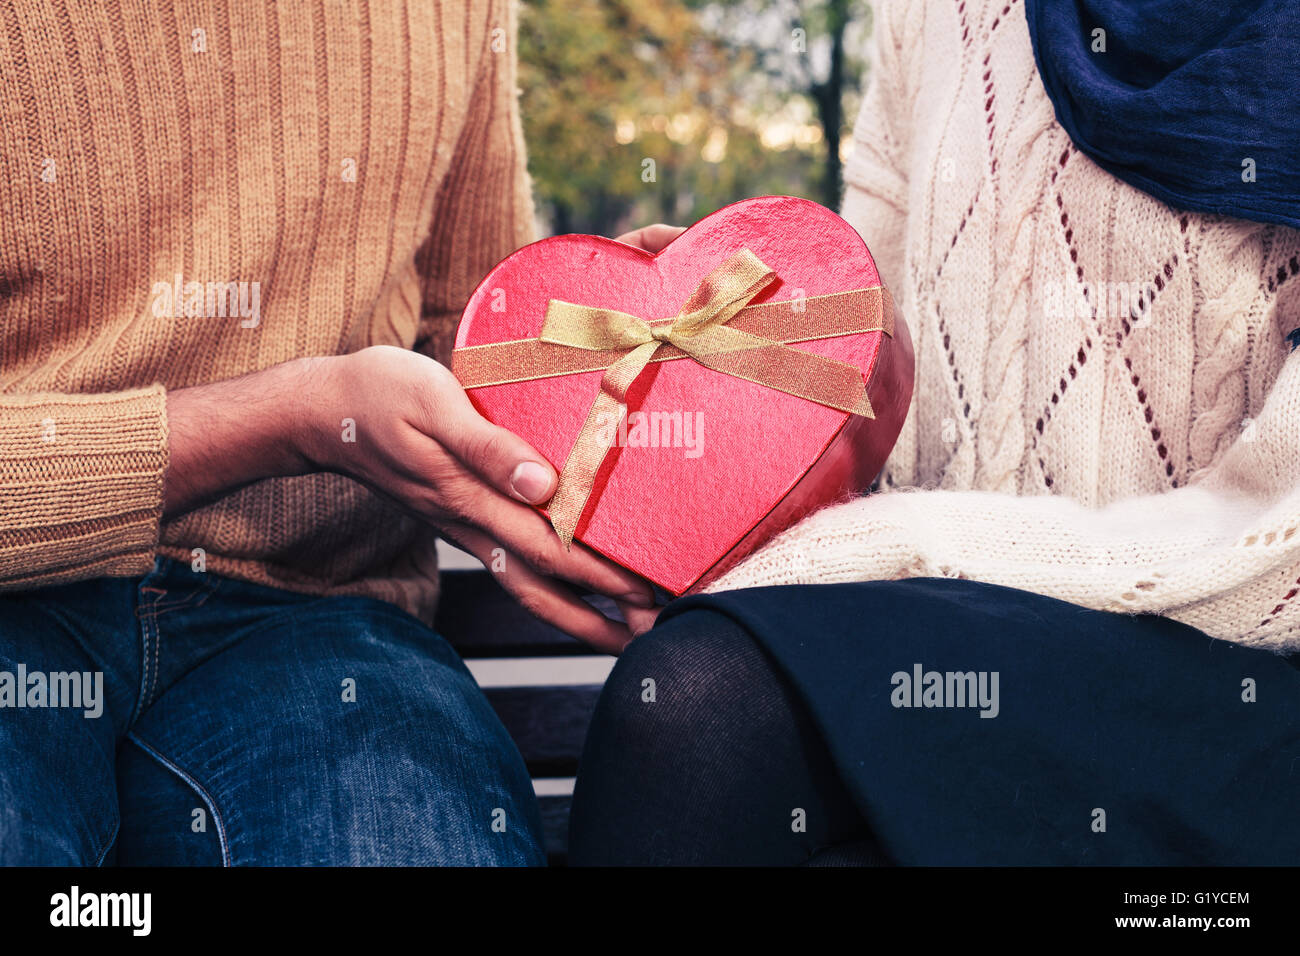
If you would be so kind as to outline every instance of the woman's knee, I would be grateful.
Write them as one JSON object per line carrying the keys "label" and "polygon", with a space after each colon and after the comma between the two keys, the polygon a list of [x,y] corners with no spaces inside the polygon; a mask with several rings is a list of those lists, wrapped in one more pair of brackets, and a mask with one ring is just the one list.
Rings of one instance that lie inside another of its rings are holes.
{"label": "woman's knee", "polygon": [[580,767],[586,790],[630,788],[652,789],[666,799],[692,800],[703,781],[715,780],[718,766],[743,767],[751,759],[761,764],[768,749],[798,733],[797,706],[785,682],[765,652],[744,627],[714,610],[695,608],[673,617],[631,643],[615,666],[598,701]]}
{"label": "woman's knee", "polygon": [[[802,862],[838,826],[825,807],[836,782],[827,755],[792,687],[750,633],[724,614],[698,607],[676,614],[630,645],[612,672],[598,704],[580,766],[571,819],[571,861],[578,864],[647,863]],[[815,833],[792,827],[792,819],[812,815]]]}
{"label": "woman's knee", "polygon": [[649,744],[654,738],[709,735],[726,725],[732,734],[744,727],[757,732],[767,710],[757,705],[768,693],[776,676],[765,655],[745,629],[726,616],[707,609],[693,609],[670,619],[631,643],[613,669],[600,698],[597,717],[623,746],[638,741]]}

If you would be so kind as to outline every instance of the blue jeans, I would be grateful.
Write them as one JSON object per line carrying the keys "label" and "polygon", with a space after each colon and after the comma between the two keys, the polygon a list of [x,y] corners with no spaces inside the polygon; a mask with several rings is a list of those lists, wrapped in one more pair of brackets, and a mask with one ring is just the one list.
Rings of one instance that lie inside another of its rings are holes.
{"label": "blue jeans", "polygon": [[544,863],[539,812],[526,768],[515,746],[464,665],[446,641],[409,615],[381,601],[354,597],[313,597],[197,572],[163,557],[143,578],[107,578],[0,596],[0,864],[328,865],[407,864],[523,865]]}

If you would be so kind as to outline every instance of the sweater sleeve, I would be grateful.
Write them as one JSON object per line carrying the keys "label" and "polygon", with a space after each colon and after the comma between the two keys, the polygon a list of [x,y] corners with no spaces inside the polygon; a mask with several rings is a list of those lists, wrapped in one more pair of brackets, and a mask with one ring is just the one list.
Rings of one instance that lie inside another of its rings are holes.
{"label": "sweater sleeve", "polygon": [[[854,127],[852,149],[844,170],[845,188],[841,215],[857,229],[870,250],[883,283],[891,290],[903,321],[907,321],[913,310],[907,273],[909,182],[907,174],[914,135],[911,107],[919,81],[913,64],[924,26],[924,4],[913,0],[884,0],[875,6],[869,61],[869,80]],[[909,413],[881,476],[885,484],[904,484],[910,482],[918,440],[915,411],[917,399],[914,394]],[[917,355],[927,346],[923,323],[907,322]]]}
{"label": "sweater sleeve", "polygon": [[769,544],[715,583],[712,591],[773,584],[859,581],[918,576],[960,577],[1032,591],[1100,610],[1161,614],[1183,621],[1212,636],[1288,653],[1300,646],[1300,466],[1300,352],[1290,354],[1252,428],[1243,431],[1218,462],[1189,485],[1164,493],[1131,497],[1094,510],[1062,496],[1020,496],[978,491],[914,490],[886,492],[823,509]]}
{"label": "sweater sleeve", "polygon": [[[1212,636],[1280,651],[1300,650],[1300,428],[1300,351],[1289,355],[1254,422],[1192,483],[1168,492],[1130,497],[1093,509],[1060,495],[1019,496],[994,492],[908,489],[881,493],[823,509],[762,548],[713,584],[713,591],[768,585],[865,581],[926,575],[964,578],[1036,592],[1095,609],[1165,615],[1185,622]],[[923,4],[894,0],[879,7],[872,78],[856,128],[854,151],[846,169],[845,215],[862,229],[886,281],[906,293],[906,170],[910,165],[910,114],[924,14]],[[915,415],[910,415],[894,453],[907,460],[914,444]],[[922,327],[912,330],[919,355]],[[930,160],[917,156],[918,169]]]}
{"label": "sweater sleeve", "polygon": [[493,0],[486,23],[481,25],[482,39],[478,75],[468,101],[471,106],[435,200],[429,242],[421,249],[418,264],[423,280],[422,318],[415,349],[448,362],[456,326],[466,302],[482,278],[504,257],[534,239],[533,206],[518,99],[516,10],[514,0]]}
{"label": "sweater sleeve", "polygon": [[71,395],[41,393],[21,395],[0,394],[0,590],[24,589],[91,577],[131,575],[148,572],[159,534],[168,451],[165,390],[160,386],[107,394]]}
{"label": "sweater sleeve", "polygon": [[843,218],[854,224],[868,245],[886,286],[901,290],[903,282],[908,181],[906,155],[911,143],[911,118],[906,105],[913,101],[907,91],[910,81],[910,67],[905,56],[912,42],[908,34],[921,14],[917,6],[900,0],[878,4],[873,28],[870,74],[867,89],[854,126],[852,150],[844,168]]}

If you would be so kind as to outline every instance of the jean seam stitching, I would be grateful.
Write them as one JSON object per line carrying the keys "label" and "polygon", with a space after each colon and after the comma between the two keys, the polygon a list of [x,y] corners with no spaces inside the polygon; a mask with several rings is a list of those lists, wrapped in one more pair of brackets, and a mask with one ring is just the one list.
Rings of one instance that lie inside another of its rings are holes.
{"label": "jean seam stitching", "polygon": [[153,666],[151,671],[150,682],[146,703],[146,707],[152,704],[157,683],[160,650],[160,637],[161,629],[155,612],[151,619],[154,636],[154,649]]}
{"label": "jean seam stitching", "polygon": [[141,711],[152,703],[155,697],[160,669],[161,628],[157,619],[163,614],[178,609],[196,609],[204,605],[216,592],[220,587],[223,579],[215,575],[210,575],[200,587],[182,600],[169,605],[161,605],[155,603],[141,613],[141,619],[148,618],[154,633],[153,667],[149,675],[149,686]]}
{"label": "jean seam stitching", "polygon": [[[152,617],[152,606],[157,603],[157,598],[146,599],[142,596],[147,588],[152,587],[152,582],[161,576],[161,559],[155,557],[153,570],[141,578],[137,584],[135,616],[140,623],[141,633],[141,675],[134,709],[127,726],[128,730],[143,714],[148,681],[149,651],[148,645],[150,628],[155,624]],[[167,593],[162,589],[161,594]]]}
{"label": "jean seam stitching", "polygon": [[220,586],[222,578],[212,574],[209,580],[185,597],[171,602],[155,601],[145,613],[156,616],[174,610],[190,607],[199,607],[211,597]]}
{"label": "jean seam stitching", "polygon": [[116,816],[112,830],[108,839],[97,855],[95,865],[98,869],[103,867],[106,856],[115,843],[120,831],[121,822],[120,814]]}
{"label": "jean seam stitching", "polygon": [[129,725],[133,725],[142,715],[147,705],[145,700],[148,686],[150,657],[149,652],[150,631],[156,628],[156,623],[151,616],[147,613],[139,617],[141,628],[141,648],[142,670],[135,708]]}
{"label": "jean seam stitching", "polygon": [[230,867],[232,864],[224,822],[215,800],[197,780],[173,761],[166,757],[132,731],[129,731],[126,736],[163,767],[176,776],[197,793],[207,806],[217,829],[223,867]]}

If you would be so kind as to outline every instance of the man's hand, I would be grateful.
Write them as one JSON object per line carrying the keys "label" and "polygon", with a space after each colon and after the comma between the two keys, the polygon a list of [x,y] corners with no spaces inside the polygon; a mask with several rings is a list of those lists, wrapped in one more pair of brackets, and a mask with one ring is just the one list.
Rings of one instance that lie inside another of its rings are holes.
{"label": "man's hand", "polygon": [[[346,474],[392,500],[491,567],[505,563],[498,580],[527,610],[601,650],[617,653],[633,636],[651,626],[656,615],[653,592],[646,582],[577,543],[567,552],[549,524],[530,505],[543,505],[555,491],[555,470],[523,440],[479,416],[450,370],[422,354],[381,345],[343,356],[295,360],[235,379],[168,392],[169,459],[164,491],[164,516],[174,517],[260,479],[328,471]],[[685,230],[656,223],[619,236],[618,240],[656,254]],[[609,620],[578,597],[572,586],[616,599],[630,626]],[[356,442],[343,442],[343,419],[351,419]]]}
{"label": "man's hand", "polygon": [[[498,580],[523,606],[541,618],[602,650],[617,652],[631,639],[628,629],[591,608],[572,588],[603,594],[631,606],[652,607],[654,594],[646,582],[577,543],[567,552],[548,522],[529,505],[547,502],[558,480],[552,467],[522,439],[480,417],[450,370],[424,355],[395,347],[377,346],[344,356],[298,360],[238,379],[168,393],[171,458],[165,489],[165,512],[172,516],[257,479],[326,470],[348,475],[399,504],[488,565],[505,563]],[[356,441],[343,441],[343,419],[351,419]]]}

